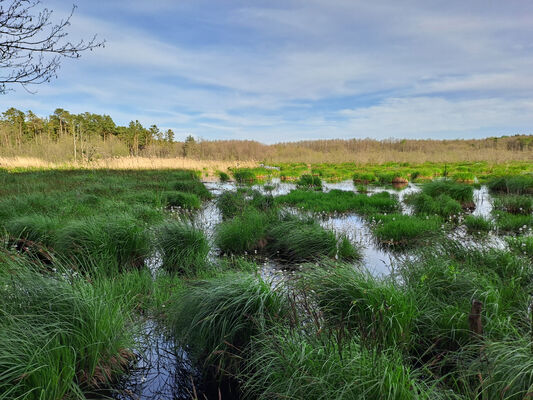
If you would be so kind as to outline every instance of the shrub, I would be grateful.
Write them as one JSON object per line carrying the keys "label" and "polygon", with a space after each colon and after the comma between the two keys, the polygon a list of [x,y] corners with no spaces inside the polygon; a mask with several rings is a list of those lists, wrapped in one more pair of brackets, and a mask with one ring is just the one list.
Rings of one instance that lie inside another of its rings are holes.
{"label": "shrub", "polygon": [[170,272],[178,272],[193,275],[202,269],[207,263],[207,258],[209,251],[209,243],[203,231],[188,223],[177,221],[168,221],[160,227],[158,235],[158,247],[162,255],[163,268]]}

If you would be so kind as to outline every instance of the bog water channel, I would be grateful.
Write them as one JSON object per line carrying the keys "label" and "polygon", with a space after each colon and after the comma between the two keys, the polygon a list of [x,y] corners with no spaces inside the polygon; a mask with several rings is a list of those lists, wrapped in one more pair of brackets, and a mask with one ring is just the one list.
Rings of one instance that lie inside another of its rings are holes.
{"label": "bog water channel", "polygon": [[[199,369],[190,358],[186,348],[177,346],[169,332],[154,319],[145,319],[137,338],[136,363],[115,387],[109,397],[119,400],[137,400],[238,399],[238,395],[228,383],[206,382]],[[323,227],[345,235],[362,248],[363,260],[361,265],[374,275],[388,275],[403,255],[399,255],[377,245],[374,241],[367,222],[361,217],[353,213],[313,215]],[[223,220],[214,201],[208,201],[194,217],[196,224],[204,229],[208,237],[212,242],[216,225]],[[273,281],[282,280],[293,272],[273,260],[260,259],[262,278]],[[492,209],[491,198],[485,186],[474,191],[475,208],[473,215],[489,217]],[[369,187],[369,195],[383,190],[397,194],[402,206],[402,213],[411,214],[412,210],[402,202],[405,195],[421,190],[415,184],[409,184],[401,188]],[[251,188],[276,196],[286,194],[297,187],[293,184],[274,180],[265,185],[256,185]],[[205,182],[206,187],[216,196],[226,191],[233,191],[237,189],[236,184],[231,182]],[[356,191],[352,180],[336,183],[324,183],[324,191],[334,190]],[[483,244],[498,247],[503,246],[502,242],[496,235],[490,235]],[[459,227],[450,234],[463,240],[470,240],[463,228]],[[159,266],[158,258],[154,257],[149,263],[152,273],[156,274]],[[216,257],[216,249],[212,252],[212,257]],[[362,268],[358,265],[353,267]]]}

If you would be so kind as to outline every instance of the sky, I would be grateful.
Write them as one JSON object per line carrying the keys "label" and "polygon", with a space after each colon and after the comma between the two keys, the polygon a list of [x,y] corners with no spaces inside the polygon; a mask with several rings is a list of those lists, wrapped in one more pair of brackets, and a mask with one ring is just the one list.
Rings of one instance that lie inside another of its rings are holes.
{"label": "sky", "polygon": [[[0,110],[13,106],[45,117],[60,107],[75,113],[90,112],[110,115],[118,124],[125,125],[131,120],[139,120],[145,127],[155,123],[162,129],[172,128],[178,141],[190,134],[204,140],[227,139],[247,139],[270,143],[312,139],[346,138],[476,138],[533,132],[533,2],[529,0],[431,0],[256,0],[121,0],[79,0],[69,30],[72,39],[95,35],[106,41],[105,47],[86,53],[78,60],[64,60],[56,81],[30,88],[34,95],[20,87],[0,97]],[[64,0],[41,0],[59,18],[69,12],[72,4]]]}

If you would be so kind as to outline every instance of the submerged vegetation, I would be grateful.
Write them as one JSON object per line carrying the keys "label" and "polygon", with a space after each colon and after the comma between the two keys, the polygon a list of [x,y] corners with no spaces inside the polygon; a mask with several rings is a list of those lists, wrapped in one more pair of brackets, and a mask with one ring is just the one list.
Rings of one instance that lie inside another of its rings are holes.
{"label": "submerged vegetation", "polygon": [[[533,388],[530,296],[533,291],[532,203],[526,167],[518,166],[508,174],[489,181],[491,208],[470,213],[477,202],[472,183],[486,166],[385,165],[355,169],[354,164],[344,166],[293,164],[230,171],[240,185],[225,183],[214,197],[195,172],[172,170],[148,171],[72,170],[0,171],[0,400],[57,400],[107,397],[137,364],[141,353],[139,335],[148,320],[164,327],[173,353],[195,369],[171,372],[184,375],[193,398],[202,398],[196,367],[206,382],[215,381],[215,398],[229,379],[233,394],[252,399],[486,399],[526,399]],[[391,259],[389,274],[371,275],[365,246]],[[406,195],[374,186],[403,180],[412,182]],[[277,184],[250,186],[276,175],[295,182],[278,189]],[[347,177],[366,189],[342,184],[335,189],[321,182]],[[360,224],[336,227],[334,220]]]}

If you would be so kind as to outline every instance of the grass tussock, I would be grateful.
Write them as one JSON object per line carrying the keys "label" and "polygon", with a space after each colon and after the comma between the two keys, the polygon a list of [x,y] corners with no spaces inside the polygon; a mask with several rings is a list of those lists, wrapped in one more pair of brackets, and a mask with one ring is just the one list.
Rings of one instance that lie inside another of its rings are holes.
{"label": "grass tussock", "polygon": [[186,288],[177,299],[170,312],[173,328],[181,342],[188,345],[198,358],[206,360],[207,365],[215,365],[218,372],[235,373],[238,369],[251,338],[288,314],[288,310],[284,296],[276,291],[259,277],[243,273],[232,273],[203,281],[199,281]]}
{"label": "grass tussock", "polygon": [[209,243],[203,231],[190,223],[179,221],[168,221],[158,229],[158,235],[157,246],[161,254],[163,268],[169,272],[178,272],[184,274],[193,276],[203,269],[207,263],[207,258],[209,251]]}
{"label": "grass tussock", "polygon": [[190,210],[200,209],[201,205],[201,201],[196,194],[176,191],[164,191],[163,196],[164,200],[167,206],[171,207],[175,207]]}
{"label": "grass tussock", "polygon": [[445,195],[461,203],[464,207],[466,206],[470,207],[474,204],[473,199],[473,187],[471,186],[449,180],[438,180],[424,184],[421,192],[435,199],[442,195]]}
{"label": "grass tussock", "polygon": [[305,174],[300,177],[300,178],[296,183],[297,187],[300,189],[305,190],[309,190],[322,191],[322,181],[319,176],[309,175]]}
{"label": "grass tussock", "polygon": [[533,177],[530,173],[529,175],[510,175],[498,177],[493,178],[488,181],[488,186],[491,191],[496,193],[513,194],[519,195],[526,194],[533,194]]}
{"label": "grass tussock", "polygon": [[400,207],[397,197],[387,192],[378,193],[368,196],[365,194],[357,194],[352,192],[337,190],[332,190],[328,192],[314,192],[298,190],[293,190],[289,194],[276,197],[276,203],[300,208],[304,210],[316,212],[356,212],[361,214],[384,213],[388,213],[398,211]]}
{"label": "grass tussock", "polygon": [[391,214],[387,215],[376,215],[372,216],[372,231],[378,242],[384,245],[401,248],[404,248],[431,243],[437,237],[441,235],[443,222],[440,217],[432,216],[421,217],[398,214]]}
{"label": "grass tussock", "polygon": [[416,215],[436,215],[445,218],[449,218],[456,219],[463,211],[461,204],[456,200],[445,194],[442,194],[434,198],[424,193],[413,193],[413,194],[406,196],[404,200],[407,204],[412,206]]}
{"label": "grass tussock", "polygon": [[464,218],[464,223],[467,230],[470,234],[476,234],[478,235],[487,233],[494,229],[494,225],[492,221],[484,217],[480,216],[469,215]]}

